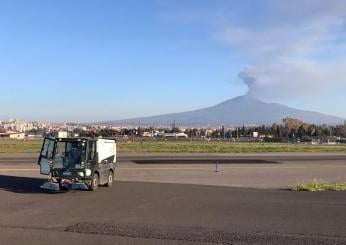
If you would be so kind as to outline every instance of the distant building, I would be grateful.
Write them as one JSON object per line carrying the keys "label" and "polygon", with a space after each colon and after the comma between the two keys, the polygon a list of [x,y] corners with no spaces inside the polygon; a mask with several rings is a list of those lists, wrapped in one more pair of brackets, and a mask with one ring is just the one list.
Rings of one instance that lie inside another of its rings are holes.
{"label": "distant building", "polygon": [[0,133],[0,138],[9,138],[9,134],[7,133]]}
{"label": "distant building", "polygon": [[146,137],[154,137],[154,133],[148,132],[143,132],[143,135],[141,136]]}
{"label": "distant building", "polygon": [[188,138],[188,135],[184,133],[176,133],[175,137],[178,138]]}
{"label": "distant building", "polygon": [[28,136],[27,134],[27,139],[37,139],[44,138],[42,137],[44,136],[40,135],[29,134]]}
{"label": "distant building", "polygon": [[176,137],[176,134],[174,133],[165,133],[164,136],[166,138],[171,138]]}
{"label": "distant building", "polygon": [[68,137],[68,133],[65,131],[59,131],[58,134],[58,138],[67,138]]}
{"label": "distant building", "polygon": [[184,133],[165,133],[164,136],[166,138],[188,138],[188,135]]}
{"label": "distant building", "polygon": [[16,139],[21,140],[25,139],[25,133],[11,133],[10,135],[9,133],[9,138],[12,139]]}

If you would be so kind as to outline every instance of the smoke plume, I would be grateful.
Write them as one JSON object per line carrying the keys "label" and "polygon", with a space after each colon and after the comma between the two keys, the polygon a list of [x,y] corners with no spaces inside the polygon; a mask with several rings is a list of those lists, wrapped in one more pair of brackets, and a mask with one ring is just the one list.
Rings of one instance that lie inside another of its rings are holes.
{"label": "smoke plume", "polygon": [[[346,54],[346,1],[304,0],[306,1],[268,1],[263,15],[256,16],[256,22],[251,22],[241,26],[233,24],[225,26],[217,35],[218,40],[229,46],[234,54],[251,61],[252,65],[246,66],[238,75],[239,79],[248,87],[248,94],[264,99],[289,98],[309,95],[316,95],[336,92],[341,89],[346,89],[346,57],[341,54]],[[241,11],[234,15],[231,23],[236,23],[245,13]]]}

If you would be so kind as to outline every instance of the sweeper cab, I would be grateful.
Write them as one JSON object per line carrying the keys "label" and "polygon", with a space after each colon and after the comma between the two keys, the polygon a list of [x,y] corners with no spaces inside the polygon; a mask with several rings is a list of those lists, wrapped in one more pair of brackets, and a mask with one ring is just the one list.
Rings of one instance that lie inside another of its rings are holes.
{"label": "sweeper cab", "polygon": [[96,191],[99,185],[112,186],[114,178],[116,159],[116,144],[115,140],[95,138],[50,138],[46,137],[44,140],[38,162],[40,166],[40,173],[49,176],[48,181],[41,186],[42,189],[46,191],[63,191],[71,189],[78,189]]}

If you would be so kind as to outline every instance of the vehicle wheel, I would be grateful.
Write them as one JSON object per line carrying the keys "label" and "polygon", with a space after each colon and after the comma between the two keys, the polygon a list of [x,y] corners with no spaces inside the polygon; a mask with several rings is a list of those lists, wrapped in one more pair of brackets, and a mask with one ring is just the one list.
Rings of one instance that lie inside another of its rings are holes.
{"label": "vehicle wheel", "polygon": [[108,174],[108,180],[106,185],[107,187],[111,187],[113,184],[114,179],[114,175],[113,171],[110,170]]}
{"label": "vehicle wheel", "polygon": [[89,188],[90,191],[96,191],[98,189],[99,181],[99,177],[97,173],[94,173],[93,178],[91,184]]}

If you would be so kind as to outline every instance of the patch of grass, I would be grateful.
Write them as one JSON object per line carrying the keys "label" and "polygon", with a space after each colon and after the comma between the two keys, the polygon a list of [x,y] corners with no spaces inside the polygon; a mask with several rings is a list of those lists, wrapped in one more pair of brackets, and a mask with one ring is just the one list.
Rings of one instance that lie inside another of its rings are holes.
{"label": "patch of grass", "polygon": [[[152,142],[117,142],[117,148],[119,153],[259,153],[282,152],[333,152],[346,153],[346,145],[307,145],[272,143],[252,143],[218,142],[204,142],[176,141],[178,142],[170,141],[154,141]],[[0,140],[0,153],[39,153],[42,145],[42,140],[27,140],[23,141],[17,140]]]}
{"label": "patch of grass", "polygon": [[118,152],[139,152],[137,153],[145,152],[151,153],[160,152],[185,153],[258,153],[281,152],[346,152],[346,145],[300,145],[288,144],[266,143],[242,143],[220,142],[142,142],[144,143],[136,142],[128,143],[122,142],[118,144]]}
{"label": "patch of grass", "polygon": [[312,184],[305,184],[299,183],[293,186],[292,189],[294,191],[310,191],[314,192],[319,191],[346,191],[346,182],[342,182],[328,183],[322,181],[314,180]]}
{"label": "patch of grass", "polygon": [[41,149],[42,145],[42,141],[40,140],[24,140],[26,141],[20,140],[0,140],[0,153],[39,153]]}

